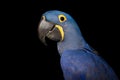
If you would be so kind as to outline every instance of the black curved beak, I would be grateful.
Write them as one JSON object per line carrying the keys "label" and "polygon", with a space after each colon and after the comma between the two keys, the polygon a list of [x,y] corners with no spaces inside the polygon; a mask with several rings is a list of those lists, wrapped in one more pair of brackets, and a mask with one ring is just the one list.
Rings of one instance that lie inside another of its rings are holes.
{"label": "black curved beak", "polygon": [[38,35],[40,40],[46,45],[47,45],[45,38],[47,37],[48,38],[55,41],[60,41],[62,38],[61,31],[59,27],[61,26],[57,27],[57,25],[56,24],[46,21],[45,16],[43,16],[39,24],[38,29]]}

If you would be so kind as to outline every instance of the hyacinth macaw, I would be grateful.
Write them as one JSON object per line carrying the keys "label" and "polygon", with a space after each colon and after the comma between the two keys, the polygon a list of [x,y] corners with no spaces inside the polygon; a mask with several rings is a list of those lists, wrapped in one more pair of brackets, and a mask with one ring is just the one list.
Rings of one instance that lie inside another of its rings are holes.
{"label": "hyacinth macaw", "polygon": [[60,62],[63,73],[64,79],[67,80],[118,80],[118,78],[113,70],[100,56],[96,55],[94,51],[88,44],[83,37],[80,31],[79,27],[73,18],[68,14],[64,12],[56,10],[50,10],[52,11],[48,11],[43,14],[40,22],[38,28],[38,35],[41,41],[45,44],[46,44],[45,38],[47,37],[48,38],[52,40],[57,41],[57,45],[58,51],[60,55]]}

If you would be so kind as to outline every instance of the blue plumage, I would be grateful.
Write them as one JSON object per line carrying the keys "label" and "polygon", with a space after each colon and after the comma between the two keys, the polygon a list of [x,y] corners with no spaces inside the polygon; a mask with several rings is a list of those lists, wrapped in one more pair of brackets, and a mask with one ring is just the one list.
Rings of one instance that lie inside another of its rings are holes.
{"label": "blue plumage", "polygon": [[[53,22],[55,27],[55,24],[59,25],[59,27],[63,27],[58,29],[62,36],[63,38],[63,34],[64,31],[64,39],[61,41],[60,41],[57,43],[58,51],[61,57],[61,65],[63,72],[65,80],[118,80],[118,79],[111,67],[99,56],[95,54],[94,53],[93,49],[89,46],[82,36],[82,35],[79,28],[77,24],[72,17],[68,14],[60,11],[54,10],[53,11],[49,11],[43,14],[44,17],[45,15],[45,19],[44,20],[53,24]],[[51,33],[56,33],[55,32],[55,28],[50,28],[53,29],[46,34],[50,34],[46,36],[49,37],[51,39],[55,40],[56,35],[52,35],[51,37]],[[45,28],[41,27],[42,23],[40,26],[40,28],[43,28],[44,31],[46,28],[45,26]],[[59,19],[59,15],[62,16],[60,15],[64,16],[62,18],[60,17]],[[61,30],[63,30],[63,32],[62,32]],[[42,32],[41,30],[40,32]],[[60,36],[59,37],[60,39]]]}
{"label": "blue plumage", "polygon": [[64,73],[65,80],[118,80],[115,74],[111,68],[109,67],[105,61],[95,54],[91,53],[92,52],[82,49],[78,49],[80,50],[68,50],[64,51],[61,57],[61,66]]}

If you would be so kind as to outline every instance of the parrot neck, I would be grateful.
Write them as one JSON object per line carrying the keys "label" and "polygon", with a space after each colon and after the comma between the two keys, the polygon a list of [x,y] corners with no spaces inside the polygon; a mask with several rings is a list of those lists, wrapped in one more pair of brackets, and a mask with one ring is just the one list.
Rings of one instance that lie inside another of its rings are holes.
{"label": "parrot neck", "polygon": [[[66,50],[75,50],[85,48],[90,49],[89,45],[87,44],[82,36],[80,31],[78,29],[77,31],[73,29],[71,31],[69,30],[65,30],[68,32],[66,32],[64,40],[62,42],[58,42],[57,45],[58,51],[60,55]],[[71,32],[72,32],[72,33],[71,34]]]}

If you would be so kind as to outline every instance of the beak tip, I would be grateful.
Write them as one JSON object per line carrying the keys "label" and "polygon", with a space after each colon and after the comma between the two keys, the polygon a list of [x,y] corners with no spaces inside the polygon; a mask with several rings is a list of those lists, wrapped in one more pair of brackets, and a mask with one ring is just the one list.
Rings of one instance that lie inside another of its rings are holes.
{"label": "beak tip", "polygon": [[46,47],[47,45],[46,41],[45,40],[43,43]]}
{"label": "beak tip", "polygon": [[46,46],[47,46],[47,44],[45,38],[41,39],[42,38],[39,38],[42,43]]}

